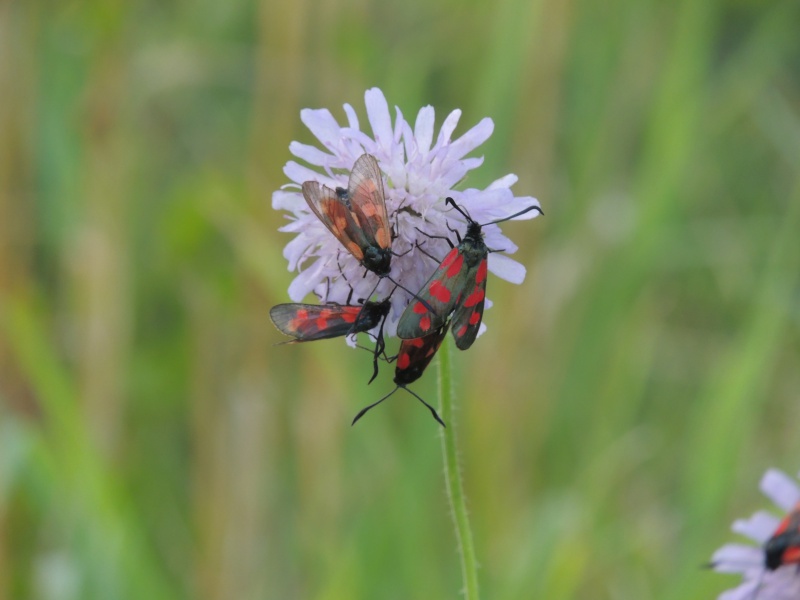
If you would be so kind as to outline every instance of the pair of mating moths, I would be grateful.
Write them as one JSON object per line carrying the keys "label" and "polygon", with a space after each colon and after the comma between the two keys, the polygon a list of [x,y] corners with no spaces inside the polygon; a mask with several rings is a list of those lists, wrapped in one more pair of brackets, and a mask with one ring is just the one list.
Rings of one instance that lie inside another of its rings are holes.
{"label": "pair of mating moths", "polygon": [[[439,423],[444,424],[434,409],[405,386],[420,378],[444,339],[447,331],[451,327],[457,348],[465,350],[475,341],[482,319],[486,288],[488,248],[483,240],[482,225],[475,222],[450,197],[445,200],[467,219],[467,232],[443,259],[428,281],[418,293],[407,290],[413,297],[400,319],[397,332],[402,341],[396,360],[395,383],[397,387],[387,396],[362,410],[354,419],[353,424],[368,410],[383,401],[400,388],[406,389],[426,405]],[[385,203],[382,175],[376,159],[367,153],[356,160],[350,175],[348,187],[332,189],[311,180],[302,185],[303,195],[310,208],[344,247],[368,270],[383,278],[391,278],[391,231]],[[270,309],[271,318],[278,329],[298,342],[325,339],[371,330],[380,325],[375,347],[373,380],[377,372],[377,361],[384,348],[382,328],[389,311],[389,298],[379,302],[365,301],[363,305],[313,304],[281,304]],[[533,205],[520,212],[489,224],[507,220],[538,208]]]}

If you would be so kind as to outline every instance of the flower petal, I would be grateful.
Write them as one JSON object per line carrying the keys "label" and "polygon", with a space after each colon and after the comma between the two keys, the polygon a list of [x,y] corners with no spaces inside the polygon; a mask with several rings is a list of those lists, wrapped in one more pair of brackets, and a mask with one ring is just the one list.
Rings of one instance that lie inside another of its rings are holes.
{"label": "flower petal", "polygon": [[334,180],[329,177],[302,165],[294,161],[289,161],[284,167],[284,174],[296,183],[301,184],[307,181],[317,181],[330,187],[334,187],[340,183]]}
{"label": "flower petal", "polygon": [[800,488],[794,480],[784,473],[776,469],[769,469],[762,478],[760,485],[760,489],[779,507],[784,511],[789,512],[800,500]]}
{"label": "flower petal", "polygon": [[449,148],[448,157],[453,158],[461,158],[482,144],[492,135],[494,127],[492,119],[487,117],[483,119],[475,126],[469,130],[462,136],[452,143]]}
{"label": "flower petal", "polygon": [[504,255],[496,253],[489,254],[488,265],[488,270],[498,277],[514,284],[520,284],[524,281],[526,273],[526,268],[518,262]]}
{"label": "flower petal", "polygon": [[350,104],[346,103],[344,105],[344,110],[348,119],[348,125],[350,129],[355,130],[359,130],[359,121],[356,112]]}
{"label": "flower petal", "polygon": [[340,127],[328,109],[303,109],[300,114],[301,120],[316,138],[317,137],[324,146],[333,151],[336,147],[340,138]]}
{"label": "flower petal", "polygon": [[[755,595],[758,584],[758,580],[750,580],[731,590],[723,592],[718,598],[718,600],[752,600]],[[771,598],[771,596],[766,596],[766,598]]]}
{"label": "flower petal", "polygon": [[415,123],[414,132],[414,137],[418,151],[422,155],[426,155],[430,150],[433,137],[435,118],[435,112],[433,107],[429,105],[420,109]]}
{"label": "flower petal", "polygon": [[748,519],[739,519],[734,522],[731,528],[734,532],[747,536],[759,543],[763,544],[770,538],[780,522],[778,518],[764,511],[758,511]]}
{"label": "flower petal", "polygon": [[285,210],[293,212],[304,209],[307,205],[301,193],[294,191],[277,190],[273,193],[272,200],[272,207],[276,210]]}
{"label": "flower petal", "polygon": [[289,149],[292,154],[310,164],[324,167],[328,167],[331,161],[336,157],[328,153],[324,152],[313,146],[293,141],[290,144]]}
{"label": "flower petal", "polygon": [[404,126],[406,123],[404,119],[400,108],[395,105],[396,115],[396,119],[393,137],[393,145],[397,145],[401,142]]}
{"label": "flower petal", "polygon": [[451,112],[446,118],[441,128],[437,141],[436,147],[439,148],[446,145],[449,145],[452,133],[457,125],[461,115],[461,110],[457,109]]}
{"label": "flower petal", "polygon": [[369,121],[373,132],[374,138],[377,143],[385,152],[389,153],[392,147],[393,134],[392,129],[391,119],[386,99],[382,92],[379,88],[372,88],[365,93],[365,102]]}
{"label": "flower petal", "polygon": [[303,301],[314,289],[320,280],[319,276],[324,267],[324,261],[320,259],[313,263],[310,267],[303,271],[291,282],[288,292],[292,301],[297,302]]}
{"label": "flower petal", "polygon": [[518,181],[518,177],[514,174],[508,174],[503,177],[492,182],[486,189],[490,190],[502,188],[510,188]]}
{"label": "flower petal", "polygon": [[712,557],[712,565],[715,570],[721,572],[744,572],[750,570],[762,570],[764,566],[764,554],[762,550],[757,547],[738,544],[727,544],[716,551]]}

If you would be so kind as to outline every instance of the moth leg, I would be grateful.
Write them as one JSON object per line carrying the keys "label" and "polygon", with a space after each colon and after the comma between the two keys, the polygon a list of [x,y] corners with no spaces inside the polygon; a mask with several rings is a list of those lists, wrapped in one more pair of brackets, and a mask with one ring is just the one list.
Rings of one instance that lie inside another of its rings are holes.
{"label": "moth leg", "polygon": [[[445,236],[433,235],[427,233],[423,231],[417,227],[414,228],[427,237],[431,239],[441,239],[447,242],[452,250],[455,246],[449,238]],[[457,230],[450,229],[449,224],[447,226],[450,231],[458,234]],[[460,244],[460,237],[459,242]]]}
{"label": "moth leg", "polygon": [[441,263],[441,259],[439,259],[435,257],[423,249],[422,248],[420,244],[417,244],[416,248],[423,254],[429,258],[430,259],[437,263]]}
{"label": "moth leg", "polygon": [[392,252],[392,255],[396,257],[401,257],[406,255],[410,253],[414,248],[413,246],[406,251],[402,253],[397,254],[399,253]]}

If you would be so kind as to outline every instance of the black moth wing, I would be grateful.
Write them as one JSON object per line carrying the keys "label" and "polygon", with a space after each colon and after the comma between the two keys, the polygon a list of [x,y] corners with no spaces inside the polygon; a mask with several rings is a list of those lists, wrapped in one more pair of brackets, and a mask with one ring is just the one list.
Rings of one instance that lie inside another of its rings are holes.
{"label": "black moth wing", "polygon": [[449,323],[446,323],[432,333],[419,338],[403,340],[398,353],[394,381],[397,386],[405,386],[419,379],[422,375],[441,345],[448,331]]}
{"label": "black moth wing", "polygon": [[[469,274],[468,269],[464,265],[463,242],[458,247],[451,249],[419,292],[416,299],[412,299],[402,314],[397,327],[397,335],[402,339],[412,339],[419,338],[432,334],[443,326],[457,305],[459,290],[463,289],[468,280]],[[424,300],[433,311],[429,310],[420,300]]]}
{"label": "black moth wing", "polygon": [[452,320],[452,329],[457,348],[464,350],[468,349],[476,339],[482,320],[486,293],[487,273],[487,257],[485,256],[476,268],[471,268],[466,278],[466,286],[463,292],[459,296]]}
{"label": "black moth wing", "polygon": [[370,330],[379,325],[382,319],[388,314],[389,302],[367,302],[364,306],[356,305],[323,304],[319,305],[296,303],[279,304],[270,308],[270,317],[277,329],[286,335],[296,338],[291,342],[303,342],[327,339]]}

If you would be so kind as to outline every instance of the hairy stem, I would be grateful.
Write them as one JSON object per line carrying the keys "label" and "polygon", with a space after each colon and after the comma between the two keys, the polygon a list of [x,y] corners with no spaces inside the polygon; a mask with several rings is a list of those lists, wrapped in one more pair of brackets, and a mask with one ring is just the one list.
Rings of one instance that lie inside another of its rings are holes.
{"label": "hairy stem", "polygon": [[461,559],[464,588],[464,597],[468,600],[479,600],[477,566],[473,540],[459,466],[455,424],[453,416],[453,397],[451,363],[451,341],[446,339],[439,351],[439,392],[440,402],[439,407],[440,415],[448,427],[442,429],[442,448],[446,486],[455,527],[455,532]]}

